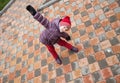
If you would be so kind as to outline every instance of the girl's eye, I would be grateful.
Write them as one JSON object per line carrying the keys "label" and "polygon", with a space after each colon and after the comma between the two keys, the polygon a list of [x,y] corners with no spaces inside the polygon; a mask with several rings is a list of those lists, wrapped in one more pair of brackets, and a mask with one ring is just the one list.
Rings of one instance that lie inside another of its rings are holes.
{"label": "girl's eye", "polygon": [[66,30],[67,30],[66,26],[65,29]]}

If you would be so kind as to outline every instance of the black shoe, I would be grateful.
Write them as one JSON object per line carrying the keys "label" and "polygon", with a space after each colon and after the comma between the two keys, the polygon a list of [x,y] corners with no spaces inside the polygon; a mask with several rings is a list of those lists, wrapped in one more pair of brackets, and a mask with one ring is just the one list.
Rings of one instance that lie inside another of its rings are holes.
{"label": "black shoe", "polygon": [[71,51],[78,53],[77,52],[79,51],[78,48],[74,47],[72,47]]}
{"label": "black shoe", "polygon": [[56,60],[57,63],[61,65],[62,63],[61,59],[58,57]]}
{"label": "black shoe", "polygon": [[36,14],[36,10],[30,5],[29,5],[25,8],[34,16]]}

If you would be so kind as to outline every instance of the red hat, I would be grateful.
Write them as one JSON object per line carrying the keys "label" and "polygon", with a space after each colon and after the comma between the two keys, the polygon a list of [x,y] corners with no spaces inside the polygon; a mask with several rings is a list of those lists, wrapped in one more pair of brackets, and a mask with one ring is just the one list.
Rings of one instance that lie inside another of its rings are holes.
{"label": "red hat", "polygon": [[71,26],[70,16],[69,18],[69,16],[65,16],[60,22],[60,26]]}

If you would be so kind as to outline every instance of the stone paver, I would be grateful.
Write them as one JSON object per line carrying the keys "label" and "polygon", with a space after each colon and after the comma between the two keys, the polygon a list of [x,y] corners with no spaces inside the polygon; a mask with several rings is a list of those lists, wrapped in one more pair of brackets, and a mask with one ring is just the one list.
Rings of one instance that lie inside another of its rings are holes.
{"label": "stone paver", "polygon": [[25,9],[28,4],[32,5],[37,9],[43,1],[41,0],[16,0],[4,14],[0,18],[0,83],[120,83],[120,13],[119,0],[61,0],[58,2],[43,10],[42,13],[50,20],[56,17],[60,16],[69,15],[71,18],[72,23],[72,27],[69,32],[72,39],[70,42],[78,47],[80,51],[76,54],[63,47],[59,47],[58,45],[55,45],[56,49],[60,55],[60,56],[64,64],[60,65],[56,64],[56,62],[43,44],[39,42],[39,35],[44,29],[44,27],[36,21],[33,18]]}

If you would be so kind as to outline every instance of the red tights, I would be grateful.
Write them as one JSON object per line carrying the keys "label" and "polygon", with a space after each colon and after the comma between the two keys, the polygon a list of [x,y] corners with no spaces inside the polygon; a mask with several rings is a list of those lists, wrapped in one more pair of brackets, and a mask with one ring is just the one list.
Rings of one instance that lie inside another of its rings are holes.
{"label": "red tights", "polygon": [[[55,59],[58,57],[58,54],[57,54],[53,45],[46,45],[46,46]],[[72,45],[68,43],[64,40],[60,39],[57,43],[58,44],[61,46],[63,46],[69,49],[73,48],[72,47]]]}

